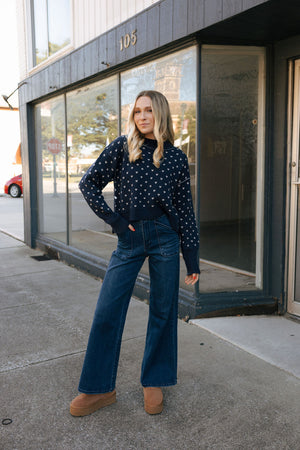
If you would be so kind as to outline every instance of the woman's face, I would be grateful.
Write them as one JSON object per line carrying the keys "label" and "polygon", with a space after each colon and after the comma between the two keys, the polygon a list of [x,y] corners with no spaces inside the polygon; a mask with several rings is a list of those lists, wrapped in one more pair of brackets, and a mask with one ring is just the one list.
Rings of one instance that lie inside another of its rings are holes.
{"label": "woman's face", "polygon": [[138,129],[146,138],[151,139],[156,139],[153,133],[155,120],[152,111],[152,103],[150,97],[146,96],[141,96],[143,97],[139,97],[136,103],[134,111],[134,120],[135,124]]}

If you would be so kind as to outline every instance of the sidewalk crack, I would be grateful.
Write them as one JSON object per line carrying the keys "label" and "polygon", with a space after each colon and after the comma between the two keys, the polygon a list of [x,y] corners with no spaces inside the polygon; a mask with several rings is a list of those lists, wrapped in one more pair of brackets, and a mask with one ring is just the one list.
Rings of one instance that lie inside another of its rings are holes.
{"label": "sidewalk crack", "polygon": [[82,354],[83,353],[85,353],[86,349],[82,350],[76,351],[75,352],[69,353],[64,354],[50,358],[42,360],[34,361],[21,365],[15,364],[16,365],[10,368],[6,368],[0,369],[0,374],[11,372],[11,371],[23,369],[31,366],[43,364],[49,362],[58,360],[64,358]]}

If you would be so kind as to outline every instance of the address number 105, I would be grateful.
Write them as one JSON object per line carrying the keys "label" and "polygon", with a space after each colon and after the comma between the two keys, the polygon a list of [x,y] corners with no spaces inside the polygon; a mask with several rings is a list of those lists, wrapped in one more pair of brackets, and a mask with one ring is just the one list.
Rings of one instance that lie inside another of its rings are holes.
{"label": "address number 105", "polygon": [[122,36],[119,42],[120,42],[120,51],[123,51],[124,47],[126,50],[130,45],[134,46],[136,44],[137,40],[137,30],[135,30],[130,33],[132,34],[125,34],[125,36]]}

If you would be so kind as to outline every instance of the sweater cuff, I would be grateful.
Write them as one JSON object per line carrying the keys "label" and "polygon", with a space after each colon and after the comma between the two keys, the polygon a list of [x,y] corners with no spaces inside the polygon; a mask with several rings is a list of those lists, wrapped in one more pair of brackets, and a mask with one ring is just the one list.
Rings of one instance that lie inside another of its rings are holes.
{"label": "sweater cuff", "polygon": [[186,265],[187,271],[187,275],[191,275],[194,273],[200,273],[198,258],[198,248],[186,249],[188,248],[182,248],[182,254]]}
{"label": "sweater cuff", "polygon": [[106,222],[111,225],[113,233],[120,234],[127,230],[129,223],[126,219],[124,219],[121,215],[117,213],[113,213]]}

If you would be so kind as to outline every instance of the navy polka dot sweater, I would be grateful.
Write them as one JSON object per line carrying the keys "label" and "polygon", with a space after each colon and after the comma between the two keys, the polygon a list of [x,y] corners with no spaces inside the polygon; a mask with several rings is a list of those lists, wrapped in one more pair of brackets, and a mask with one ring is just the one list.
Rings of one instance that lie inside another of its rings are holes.
{"label": "navy polka dot sweater", "polygon": [[[81,180],[79,186],[87,203],[99,217],[112,226],[113,231],[119,234],[126,230],[131,221],[148,220],[155,219],[163,214],[167,214],[172,228],[180,234],[182,252],[187,268],[187,274],[200,273],[197,256],[199,243],[190,187],[190,177],[187,157],[182,150],[176,148],[168,141],[164,142],[164,156],[159,169],[153,165],[153,153],[157,146],[157,140],[145,139],[142,149],[142,158],[130,163],[128,158],[127,141],[126,136],[121,136],[106,147]],[[103,189],[110,181],[114,181],[114,212],[107,204],[102,193]]]}

